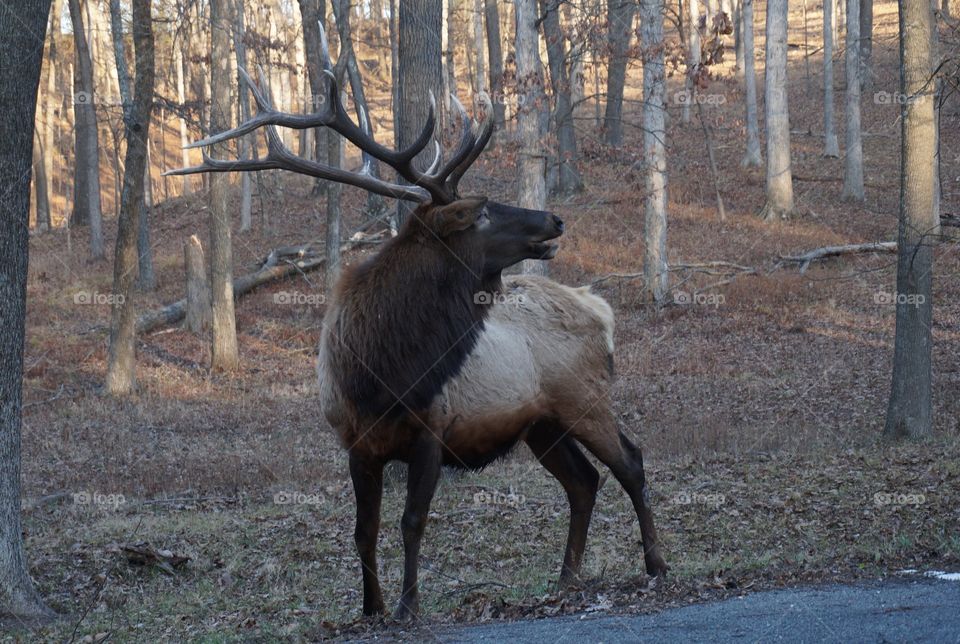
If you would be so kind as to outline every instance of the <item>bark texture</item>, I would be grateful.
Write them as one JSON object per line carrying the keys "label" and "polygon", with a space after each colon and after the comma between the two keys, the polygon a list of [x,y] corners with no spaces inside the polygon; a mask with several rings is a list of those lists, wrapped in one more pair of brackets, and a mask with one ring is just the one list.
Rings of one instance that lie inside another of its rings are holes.
{"label": "bark texture", "polygon": [[3,366],[0,372],[0,615],[13,615],[19,618],[47,617],[51,614],[36,591],[27,570],[20,517],[20,489],[22,382],[26,303],[26,291],[29,245],[28,226],[35,113],[43,50],[43,41],[49,9],[49,0],[25,0],[16,4],[0,3],[0,72],[4,109],[0,111],[0,218],[0,362]]}
{"label": "bark texture", "polygon": [[932,381],[931,358],[933,231],[936,227],[934,208],[935,180],[931,160],[935,152],[934,87],[929,81],[931,63],[931,34],[933,19],[929,0],[903,0],[899,6],[901,70],[901,94],[908,98],[901,105],[901,170],[895,343],[892,382],[884,433],[887,438],[925,438],[932,433]]}

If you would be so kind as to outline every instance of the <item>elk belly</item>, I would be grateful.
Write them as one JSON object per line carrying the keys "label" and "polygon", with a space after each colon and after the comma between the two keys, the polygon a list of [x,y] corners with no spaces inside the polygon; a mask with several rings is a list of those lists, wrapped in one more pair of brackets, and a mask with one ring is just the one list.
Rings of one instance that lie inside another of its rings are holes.
{"label": "elk belly", "polygon": [[442,430],[447,464],[473,468],[481,467],[506,453],[522,436],[525,429],[545,412],[545,405],[540,386],[541,376],[525,336],[511,325],[488,321],[474,348],[457,377],[447,383],[431,410],[431,421]]}

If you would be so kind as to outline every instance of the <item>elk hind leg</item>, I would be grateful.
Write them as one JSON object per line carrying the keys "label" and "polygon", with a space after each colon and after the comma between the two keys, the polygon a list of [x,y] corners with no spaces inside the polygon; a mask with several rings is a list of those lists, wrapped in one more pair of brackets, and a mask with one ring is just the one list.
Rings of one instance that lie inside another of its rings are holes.
{"label": "elk hind leg", "polygon": [[[661,554],[646,484],[642,453],[621,431],[616,430],[612,417],[608,423],[595,423],[584,420],[577,429],[576,439],[581,442],[602,462],[610,469],[630,497],[638,517],[643,545],[645,565],[647,573],[653,576],[664,576],[669,569]],[[603,431],[607,426],[611,429]]]}

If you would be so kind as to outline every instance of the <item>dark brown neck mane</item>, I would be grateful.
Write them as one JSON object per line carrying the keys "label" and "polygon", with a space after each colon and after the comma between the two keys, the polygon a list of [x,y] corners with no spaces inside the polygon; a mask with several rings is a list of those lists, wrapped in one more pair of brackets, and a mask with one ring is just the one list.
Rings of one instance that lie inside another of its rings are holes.
{"label": "dark brown neck mane", "polygon": [[482,275],[484,257],[467,232],[455,233],[441,240],[413,214],[396,238],[387,242],[378,254],[345,273],[338,284],[333,305],[337,314],[327,318],[331,325],[326,346],[332,373],[341,391],[361,415],[375,421],[382,417],[393,419],[409,412],[424,413],[445,383],[457,375],[483,329],[488,304],[476,302],[475,294],[482,291],[492,292],[499,289],[499,275],[485,280]]}

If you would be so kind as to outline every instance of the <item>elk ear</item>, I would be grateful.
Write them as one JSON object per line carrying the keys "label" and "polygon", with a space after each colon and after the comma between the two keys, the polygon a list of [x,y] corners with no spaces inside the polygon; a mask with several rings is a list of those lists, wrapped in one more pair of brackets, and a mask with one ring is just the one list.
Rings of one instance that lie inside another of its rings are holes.
{"label": "elk ear", "polygon": [[442,238],[459,231],[465,230],[476,222],[487,202],[487,197],[466,197],[449,204],[433,209],[430,220],[430,227],[438,236]]}

